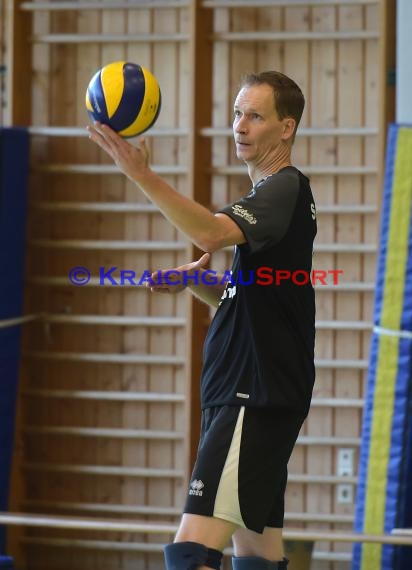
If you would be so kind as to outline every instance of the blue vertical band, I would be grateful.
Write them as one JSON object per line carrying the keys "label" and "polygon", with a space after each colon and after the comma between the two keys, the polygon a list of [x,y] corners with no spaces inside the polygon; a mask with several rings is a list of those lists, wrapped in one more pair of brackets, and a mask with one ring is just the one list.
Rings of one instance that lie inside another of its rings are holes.
{"label": "blue vertical band", "polygon": [[[0,129],[0,265],[1,269],[0,288],[0,320],[10,319],[22,315],[23,299],[24,257],[26,238],[27,188],[29,163],[29,135],[25,129]],[[7,510],[10,485],[10,475],[12,456],[20,355],[20,327],[0,328],[0,510]],[[0,528],[0,554],[5,553],[5,530]]]}
{"label": "blue vertical band", "polygon": [[[374,312],[374,331],[372,336],[367,390],[364,411],[360,457],[358,492],[355,519],[355,531],[372,534],[390,533],[395,527],[404,528],[411,526],[412,498],[412,461],[411,457],[412,415],[412,248],[412,127],[393,125],[389,128],[383,205]],[[369,544],[357,544],[353,551],[352,570],[408,570],[412,568],[412,548],[401,548],[391,545]]]}

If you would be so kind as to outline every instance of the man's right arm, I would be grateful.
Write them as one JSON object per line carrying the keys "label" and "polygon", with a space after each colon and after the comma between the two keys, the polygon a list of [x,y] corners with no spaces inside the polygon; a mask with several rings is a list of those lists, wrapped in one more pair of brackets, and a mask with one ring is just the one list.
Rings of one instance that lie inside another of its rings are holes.
{"label": "man's right arm", "polygon": [[202,276],[205,272],[205,270],[199,270],[199,282],[192,284],[189,282],[187,287],[195,297],[208,304],[216,308],[219,304],[221,298],[226,285],[221,283],[224,275],[215,275],[212,282],[207,283],[207,274],[202,280]]}

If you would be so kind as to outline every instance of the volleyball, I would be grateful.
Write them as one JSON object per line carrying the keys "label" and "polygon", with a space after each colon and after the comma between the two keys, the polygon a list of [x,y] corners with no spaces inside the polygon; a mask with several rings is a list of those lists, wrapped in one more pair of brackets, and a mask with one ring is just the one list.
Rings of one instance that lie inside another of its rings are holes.
{"label": "volleyball", "polygon": [[95,73],[89,83],[86,93],[86,108],[91,120],[100,122],[108,125],[120,135],[125,138],[137,136],[152,127],[158,117],[161,106],[161,94],[159,85],[155,76],[146,68],[137,64],[124,61],[115,61],[104,66]]}

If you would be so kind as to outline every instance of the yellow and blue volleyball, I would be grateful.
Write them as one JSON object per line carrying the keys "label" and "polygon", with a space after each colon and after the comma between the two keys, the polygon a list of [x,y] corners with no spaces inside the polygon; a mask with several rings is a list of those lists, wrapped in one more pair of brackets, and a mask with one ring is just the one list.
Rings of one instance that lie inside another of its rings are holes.
{"label": "yellow and blue volleyball", "polygon": [[117,61],[106,65],[97,71],[91,79],[86,92],[86,108],[91,120],[100,122],[108,125],[120,135],[126,138],[136,136],[148,130],[157,120],[161,106],[161,94],[159,85],[155,76],[146,68],[137,64],[124,61]]}

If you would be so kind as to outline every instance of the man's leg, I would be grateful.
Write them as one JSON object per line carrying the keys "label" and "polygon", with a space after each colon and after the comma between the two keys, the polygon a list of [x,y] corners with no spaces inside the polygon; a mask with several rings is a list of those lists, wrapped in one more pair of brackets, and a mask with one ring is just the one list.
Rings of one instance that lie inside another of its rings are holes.
{"label": "man's leg", "polygon": [[282,535],[282,528],[276,528],[266,527],[262,534],[254,532],[250,530],[242,528],[237,530],[233,536],[234,556],[259,556],[271,560],[278,561],[283,559],[284,555]]}
{"label": "man's leg", "polygon": [[282,528],[266,527],[262,534],[257,533],[243,528],[236,531],[233,536],[234,553],[235,555],[232,560],[233,570],[283,570],[287,568],[287,562],[284,556],[282,533]]}
{"label": "man's leg", "polygon": [[238,527],[234,524],[218,518],[189,514],[184,514],[181,521],[180,525],[173,543],[165,547],[165,552],[166,570],[202,570],[219,569],[223,550],[226,546],[234,532]]}
{"label": "man's leg", "polygon": [[[244,409],[228,406],[217,408],[208,408],[202,412],[202,422],[201,437],[196,461],[189,486],[183,516],[174,543],[165,547],[166,570],[219,570],[223,551],[233,533],[242,523],[237,490],[238,460],[242,422]],[[227,516],[233,522],[226,521]]]}

